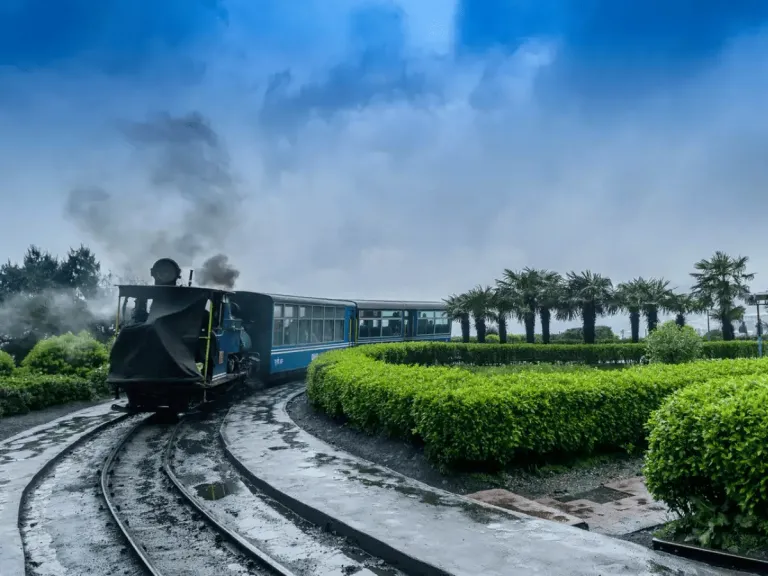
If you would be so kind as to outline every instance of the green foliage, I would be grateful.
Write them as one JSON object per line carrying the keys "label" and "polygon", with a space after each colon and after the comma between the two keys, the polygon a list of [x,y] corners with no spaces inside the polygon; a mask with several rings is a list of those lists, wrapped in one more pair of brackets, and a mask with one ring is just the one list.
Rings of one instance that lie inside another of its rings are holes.
{"label": "green foliage", "polygon": [[737,533],[762,537],[768,536],[768,458],[768,376],[751,376],[714,379],[686,388],[671,396],[649,420],[649,449],[646,457],[645,474],[648,487],[654,497],[663,501],[675,512],[681,515],[689,533],[700,545],[716,547],[726,546],[730,534]]}
{"label": "green foliage", "polygon": [[15,369],[15,363],[11,355],[4,351],[0,350],[0,376],[10,376]]}
{"label": "green foliage", "polygon": [[[552,345],[537,347],[531,346],[418,344],[376,345],[323,354],[310,365],[307,382],[308,397],[313,404],[333,416],[346,418],[355,426],[370,432],[383,432],[405,438],[416,436],[424,442],[427,455],[441,465],[481,462],[503,465],[517,459],[562,454],[590,453],[600,448],[620,448],[643,443],[645,422],[669,394],[688,385],[718,377],[752,375],[768,368],[768,360],[749,359],[721,361],[705,361],[675,366],[653,365],[620,370],[542,371],[533,370],[502,374],[481,374],[457,367],[441,365],[460,359],[483,360],[475,364],[498,364],[516,349],[557,349]],[[628,348],[624,345],[616,345],[613,355]],[[562,353],[573,350],[575,346],[562,346]],[[590,351],[604,347],[586,346]]]}
{"label": "green foliage", "polygon": [[45,339],[38,342],[22,362],[22,367],[26,368],[32,373],[42,374],[86,377],[94,370],[103,366],[108,360],[108,353],[106,347],[97,341],[86,332],[82,332],[77,335],[70,333]]}
{"label": "green foliage", "polygon": [[648,359],[652,363],[658,363],[675,364],[694,361],[701,356],[702,346],[702,339],[691,326],[679,326],[675,321],[668,321],[650,333],[646,341]]}
{"label": "green foliage", "polygon": [[96,298],[107,290],[107,278],[101,275],[99,263],[91,250],[83,246],[70,251],[62,260],[32,245],[27,251],[21,264],[8,262],[0,266],[0,346],[21,362],[38,341],[48,336],[62,334],[68,331],[77,332],[86,329],[104,341],[113,333],[112,320],[98,318],[88,305],[88,301]]}
{"label": "green foliage", "polygon": [[[474,373],[490,375],[510,374],[524,372],[552,373],[596,371],[599,368],[593,366],[577,364],[520,363],[497,366],[484,366],[466,365],[461,367],[464,369]],[[621,370],[621,365],[615,367]]]}
{"label": "green foliage", "polygon": [[488,333],[486,336],[485,342],[488,343],[496,344],[500,343],[500,338],[498,334]]}
{"label": "green foliage", "polygon": [[[85,377],[61,376],[29,373],[26,369],[20,369],[16,375],[0,378],[0,417],[26,413],[31,410],[35,410],[74,401],[90,401],[107,392],[105,378],[100,381],[99,370]],[[104,368],[99,369],[104,372]]]}

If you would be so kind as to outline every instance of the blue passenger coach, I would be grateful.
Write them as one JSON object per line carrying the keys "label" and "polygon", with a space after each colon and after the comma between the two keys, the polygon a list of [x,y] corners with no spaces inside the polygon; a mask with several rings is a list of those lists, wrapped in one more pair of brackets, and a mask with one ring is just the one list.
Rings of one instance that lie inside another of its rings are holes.
{"label": "blue passenger coach", "polygon": [[244,318],[251,319],[244,324],[253,342],[252,348],[260,355],[260,375],[263,380],[304,370],[317,355],[327,351],[349,347],[352,343],[351,332],[355,317],[355,303],[351,301],[323,299],[295,296],[246,292],[236,292],[234,300],[242,310]]}
{"label": "blue passenger coach", "polygon": [[451,334],[451,322],[448,317],[443,303],[376,300],[355,300],[357,311],[357,331],[355,342],[359,344],[383,342],[397,342],[418,340],[449,341]]}
{"label": "blue passenger coach", "polygon": [[237,291],[232,299],[244,319],[244,327],[252,340],[252,348],[260,358],[259,376],[263,381],[291,376],[306,369],[313,359],[323,352],[345,348],[360,344],[425,340],[434,341],[450,341],[451,320],[446,316],[444,303],[374,300],[339,300]]}

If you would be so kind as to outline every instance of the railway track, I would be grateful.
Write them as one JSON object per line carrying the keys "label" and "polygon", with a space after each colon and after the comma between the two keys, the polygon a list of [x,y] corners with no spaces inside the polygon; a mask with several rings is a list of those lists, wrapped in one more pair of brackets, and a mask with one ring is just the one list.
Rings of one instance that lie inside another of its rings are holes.
{"label": "railway track", "polygon": [[348,576],[401,575],[399,571],[347,543],[341,538],[308,524],[259,492],[229,466],[217,439],[217,431],[224,413],[200,421],[190,419],[174,424],[162,424],[154,417],[136,423],[114,445],[100,470],[99,485],[108,510],[135,556],[152,576],[225,574],[296,576]]}
{"label": "railway track", "polygon": [[96,471],[100,469],[111,447],[137,422],[146,416],[127,416],[114,420],[76,442],[53,459],[33,480],[25,489],[20,508],[19,524],[28,576],[97,575],[120,574],[124,576],[143,576],[145,572],[141,564],[128,555],[122,536],[105,508]]}

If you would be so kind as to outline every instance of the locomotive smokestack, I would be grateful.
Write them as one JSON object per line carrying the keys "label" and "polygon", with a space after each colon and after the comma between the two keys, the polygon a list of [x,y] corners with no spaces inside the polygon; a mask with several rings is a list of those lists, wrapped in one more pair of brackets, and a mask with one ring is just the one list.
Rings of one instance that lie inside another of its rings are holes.
{"label": "locomotive smokestack", "polygon": [[169,258],[162,258],[155,262],[151,270],[151,274],[155,282],[155,286],[176,286],[177,282],[181,277],[181,269],[175,261]]}
{"label": "locomotive smokestack", "polygon": [[188,286],[191,287],[192,285],[193,276],[194,272],[194,269],[190,269],[189,274]]}

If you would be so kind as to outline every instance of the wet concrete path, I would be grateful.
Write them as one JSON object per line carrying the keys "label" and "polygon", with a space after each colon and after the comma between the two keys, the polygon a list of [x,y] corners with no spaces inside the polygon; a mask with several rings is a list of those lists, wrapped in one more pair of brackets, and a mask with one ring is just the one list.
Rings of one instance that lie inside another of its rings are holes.
{"label": "wet concrete path", "polygon": [[22,576],[25,572],[24,555],[18,521],[20,506],[25,488],[45,465],[68,447],[96,428],[121,416],[121,413],[109,410],[114,401],[110,400],[99,405],[76,412],[22,432],[0,443],[0,576]]}
{"label": "wet concrete path", "polygon": [[405,576],[399,572],[386,566],[382,561],[364,554],[358,549],[350,546],[341,538],[326,532],[298,517],[256,489],[229,462],[217,437],[225,413],[203,421],[193,420],[182,423],[172,454],[174,471],[182,482],[200,498],[199,504],[220,521],[244,537],[252,544],[298,576]]}
{"label": "wet concrete path", "polygon": [[713,575],[737,574],[654,552],[635,544],[594,533],[514,513],[467,499],[426,485],[333,448],[302,430],[290,418],[284,408],[290,397],[304,388],[302,384],[292,384],[259,393],[231,409],[221,431],[227,450],[277,499],[318,521],[335,518],[337,529],[365,543],[371,553],[395,558],[405,570],[411,572],[418,568],[425,573],[465,575],[638,575],[644,574]]}

